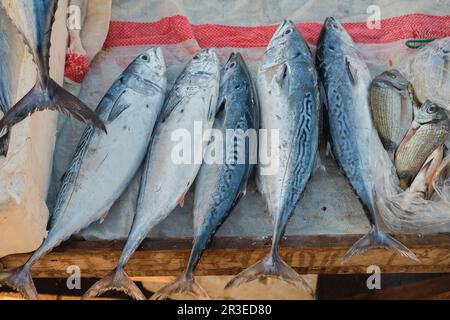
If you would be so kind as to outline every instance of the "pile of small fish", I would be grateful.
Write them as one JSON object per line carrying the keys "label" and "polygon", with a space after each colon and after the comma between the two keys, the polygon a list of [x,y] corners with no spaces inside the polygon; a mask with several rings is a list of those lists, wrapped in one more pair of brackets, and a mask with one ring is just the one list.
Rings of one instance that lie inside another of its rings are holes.
{"label": "pile of small fish", "polygon": [[[189,62],[167,95],[166,63],[160,48],[150,48],[137,57],[120,76],[104,96],[95,113],[91,114],[81,102],[54,83],[49,76],[48,55],[51,18],[58,2],[29,1],[36,34],[20,31],[13,37],[22,37],[32,53],[39,72],[36,87],[0,120],[0,127],[8,128],[35,110],[49,108],[67,112],[97,127],[88,127],[82,137],[62,182],[45,241],[21,269],[0,272],[0,284],[6,284],[18,290],[28,299],[39,299],[29,272],[37,260],[74,234],[105,216],[144,163],[133,226],[116,268],[87,291],[84,298],[92,298],[110,290],[122,291],[136,299],[146,298],[125,272],[125,266],[146,236],[179,205],[183,206],[185,196],[195,182],[194,219],[194,245],[184,274],[154,295],[152,299],[163,299],[177,292],[187,292],[200,299],[209,299],[208,295],[194,279],[194,272],[203,252],[219,227],[246,193],[247,184],[256,163],[258,187],[273,219],[273,244],[267,256],[231,280],[227,288],[263,277],[278,278],[314,293],[302,277],[280,258],[278,251],[286,226],[314,171],[318,154],[321,118],[320,82],[323,86],[332,148],[335,159],[367,211],[372,230],[351,248],[344,259],[372,248],[386,248],[416,260],[416,256],[402,244],[385,233],[378,223],[377,193],[372,179],[371,152],[382,152],[384,145],[395,161],[402,185],[406,186],[418,179],[428,183],[431,171],[448,174],[447,166],[442,167],[443,146],[449,127],[448,118],[440,106],[427,99],[419,109],[410,84],[395,70],[384,73],[371,82],[369,71],[351,38],[340,23],[331,17],[326,19],[315,58],[293,22],[285,20],[276,31],[262,59],[254,86],[243,56],[234,52],[222,68],[214,49],[203,49]],[[273,174],[263,174],[256,149],[270,154],[271,145],[256,141],[232,139],[234,161],[228,161],[229,151],[223,146],[221,163],[174,163],[171,158],[176,144],[171,135],[176,129],[194,133],[196,123],[202,123],[202,132],[211,132],[199,146],[205,156],[213,151],[213,142],[230,130],[278,130],[280,140],[275,154],[280,168]],[[1,21],[6,13],[0,7]]]}
{"label": "pile of small fish", "polygon": [[[400,188],[412,193],[416,193],[425,199],[431,199],[436,181],[447,178],[445,169],[448,165],[448,151],[446,144],[450,127],[450,122],[447,110],[448,106],[435,101],[433,95],[424,96],[428,91],[423,88],[423,75],[417,80],[415,86],[399,71],[394,69],[383,72],[372,81],[370,92],[370,102],[373,120],[383,144],[395,165],[398,175]],[[430,43],[431,49],[441,48],[440,53],[431,55],[434,61],[441,57],[443,62],[448,54],[444,49],[450,45],[447,38]],[[425,65],[415,56],[413,65],[414,69]],[[417,53],[417,57],[423,57],[424,52],[429,54],[430,47],[427,46]],[[438,77],[435,72],[430,73],[430,81]],[[445,71],[439,69],[439,74]],[[418,87],[420,94],[416,93]]]}

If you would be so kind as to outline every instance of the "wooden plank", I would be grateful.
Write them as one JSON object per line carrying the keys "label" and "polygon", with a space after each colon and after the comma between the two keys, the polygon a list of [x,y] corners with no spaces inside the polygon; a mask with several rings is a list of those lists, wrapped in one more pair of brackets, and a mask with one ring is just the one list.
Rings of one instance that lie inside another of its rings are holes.
{"label": "wooden plank", "polygon": [[[383,273],[443,273],[450,272],[450,233],[425,235],[399,235],[395,237],[413,250],[420,259],[419,263],[383,249],[376,249],[354,258],[346,264],[342,264],[342,257],[351,245],[360,238],[360,235],[330,236],[291,236],[284,239],[280,252],[284,260],[302,274],[349,274],[366,273],[368,265],[378,265]],[[101,277],[114,268],[117,262],[124,244],[123,242],[89,242],[71,241],[62,245],[38,262],[33,269],[33,276],[40,278],[67,277],[66,268],[74,265],[79,266],[83,277]],[[270,247],[270,238],[217,238],[205,253],[197,269],[197,275],[234,275],[251,265],[266,254]],[[176,276],[181,273],[188,260],[192,239],[146,239],[127,266],[127,271],[131,277]],[[5,270],[21,266],[27,259],[29,255],[16,255],[4,258],[0,262]]]}

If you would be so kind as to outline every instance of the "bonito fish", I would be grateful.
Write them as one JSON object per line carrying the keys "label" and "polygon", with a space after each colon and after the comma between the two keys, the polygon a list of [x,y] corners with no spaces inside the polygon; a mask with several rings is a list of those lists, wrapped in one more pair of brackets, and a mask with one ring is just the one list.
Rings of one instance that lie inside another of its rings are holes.
{"label": "bonito fish", "polygon": [[36,261],[75,233],[104,217],[129,184],[143,162],[151,137],[153,129],[163,105],[166,89],[166,68],[161,49],[152,48],[142,54],[130,65],[113,85],[98,106],[97,113],[105,123],[110,134],[105,135],[99,129],[88,127],[82,137],[73,159],[63,179],[52,216],[49,233],[44,242],[21,269],[0,273],[0,283],[5,283],[21,292],[27,299],[38,299],[37,293],[30,275],[30,270]]}
{"label": "bonito fish", "polygon": [[271,161],[277,162],[278,168],[273,172],[265,171],[260,162],[258,173],[258,186],[274,222],[273,240],[271,252],[263,259],[240,274],[227,284],[227,288],[251,281],[261,277],[274,277],[303,288],[313,295],[313,291],[304,279],[300,276],[280,258],[278,251],[281,239],[287,224],[313,172],[318,151],[320,106],[318,80],[313,57],[308,46],[292,21],[285,20],[279,27],[272,39],[264,56],[258,73],[257,84],[261,105],[261,129],[267,129],[269,137],[272,130],[277,130],[279,134],[279,141],[269,141],[269,143],[260,143],[260,154],[271,155]]}
{"label": "bonito fish", "polygon": [[450,127],[450,122],[447,113],[443,108],[429,100],[426,100],[417,113],[413,123],[410,129],[398,148],[395,155],[395,164],[400,181],[400,188],[406,189],[419,172],[426,160],[437,147],[445,143]]}
{"label": "bonito fish", "polygon": [[[177,80],[167,100],[150,145],[142,178],[133,225],[121,257],[115,270],[91,287],[83,298],[92,298],[109,290],[122,291],[136,299],[145,299],[145,297],[136,285],[129,278],[124,271],[124,267],[140,244],[147,236],[151,230],[170,214],[179,205],[184,206],[184,198],[194,181],[200,169],[204,152],[208,142],[207,132],[212,128],[216,113],[219,88],[219,74],[220,70],[219,61],[214,49],[205,49],[195,56]],[[190,156],[184,161],[179,161],[178,154],[191,155],[192,138],[203,140],[196,143],[194,152],[200,153],[201,159],[198,163]],[[197,125],[201,125],[199,135],[206,135],[202,138],[195,133]],[[180,137],[188,140],[179,142]]]}
{"label": "bonito fish", "polygon": [[433,101],[441,105],[450,111],[450,38],[445,38],[441,39],[437,39],[426,45],[415,53],[409,65],[409,71],[411,75],[411,80],[418,98],[422,103],[427,99],[433,99]]}
{"label": "bonito fish", "polygon": [[[374,159],[386,153],[385,152],[372,121],[370,111],[368,93],[371,80],[368,68],[360,55],[351,38],[340,23],[330,16],[326,20],[320,36],[317,54],[317,65],[321,79],[325,89],[327,100],[327,110],[333,154],[338,164],[342,169],[356,193],[369,212],[369,219],[372,227],[370,232],[355,244],[344,257],[344,261],[352,256],[377,247],[390,249],[417,260],[416,256],[402,244],[385,233],[380,229],[377,219],[377,201],[376,187],[374,183],[375,170],[388,170],[392,168],[381,168],[374,166]],[[388,159],[385,163],[392,164]]]}
{"label": "bonito fish", "polygon": [[414,117],[415,102],[412,85],[408,82],[398,70],[389,70],[376,77],[372,82],[370,90],[370,103],[374,124],[380,136],[382,143],[389,154],[393,155],[396,149],[410,127]]}
{"label": "bonito fish", "polygon": [[[81,101],[77,97],[73,96],[52,80],[49,73],[50,69],[49,61],[52,29],[54,20],[54,16],[58,7],[58,0],[18,0],[18,4],[27,28],[21,28],[16,24],[17,28],[23,36],[23,40],[29,49],[37,68],[37,77],[35,87],[8,111],[0,121],[0,133],[16,124],[35,112],[48,109],[58,111],[101,129],[106,132],[105,125],[99,118],[95,112],[90,109]],[[3,3],[0,2],[3,11]]]}
{"label": "bonito fish", "polygon": [[257,117],[259,113],[257,99],[247,67],[240,54],[233,53],[223,69],[219,98],[219,108],[216,118],[212,140],[206,151],[206,156],[217,152],[219,159],[209,159],[210,163],[203,163],[196,181],[194,208],[194,231],[195,237],[192,252],[185,272],[176,280],[163,288],[153,295],[152,299],[164,299],[175,293],[187,292],[200,299],[210,299],[207,294],[194,279],[194,272],[203,252],[216,231],[234,208],[245,193],[251,169],[256,162],[257,143],[256,130],[259,123]]}

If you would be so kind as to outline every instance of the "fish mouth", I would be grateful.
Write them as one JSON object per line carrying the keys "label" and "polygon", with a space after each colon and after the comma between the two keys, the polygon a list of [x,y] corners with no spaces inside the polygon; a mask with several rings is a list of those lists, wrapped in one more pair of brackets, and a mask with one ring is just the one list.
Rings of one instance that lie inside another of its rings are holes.
{"label": "fish mouth", "polygon": [[334,30],[340,32],[342,32],[344,29],[340,22],[337,21],[337,19],[331,16],[330,16],[326,18],[324,24],[326,28],[330,30]]}
{"label": "fish mouth", "polygon": [[283,20],[277,29],[275,33],[274,38],[282,36],[290,29],[295,28],[295,25],[293,21],[288,19],[284,19],[286,20]]}
{"label": "fish mouth", "polygon": [[225,64],[225,69],[233,63],[241,64],[243,62],[243,58],[241,54],[238,52],[232,52],[228,60]]}

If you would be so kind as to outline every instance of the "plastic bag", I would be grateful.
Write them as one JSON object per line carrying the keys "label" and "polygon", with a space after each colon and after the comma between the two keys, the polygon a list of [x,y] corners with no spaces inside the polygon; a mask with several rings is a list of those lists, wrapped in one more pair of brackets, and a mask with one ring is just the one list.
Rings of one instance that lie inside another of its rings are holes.
{"label": "plastic bag", "polygon": [[[405,191],[399,187],[399,180],[394,166],[391,170],[382,169],[388,165],[387,161],[393,162],[387,157],[377,159],[376,182],[378,192],[381,196],[380,202],[380,213],[386,225],[392,230],[398,232],[416,232],[421,233],[433,230],[440,226],[450,223],[450,178],[447,174],[446,168],[449,160],[448,150],[445,158],[439,168],[438,173],[433,180],[434,193],[430,200],[425,198],[423,193],[408,189]],[[397,58],[398,63],[397,67],[402,73],[413,85],[415,94],[420,104],[429,99],[450,111],[450,79],[449,75],[450,67],[450,38],[436,40],[419,49],[414,50]],[[415,179],[423,179],[424,172],[420,171]]]}

